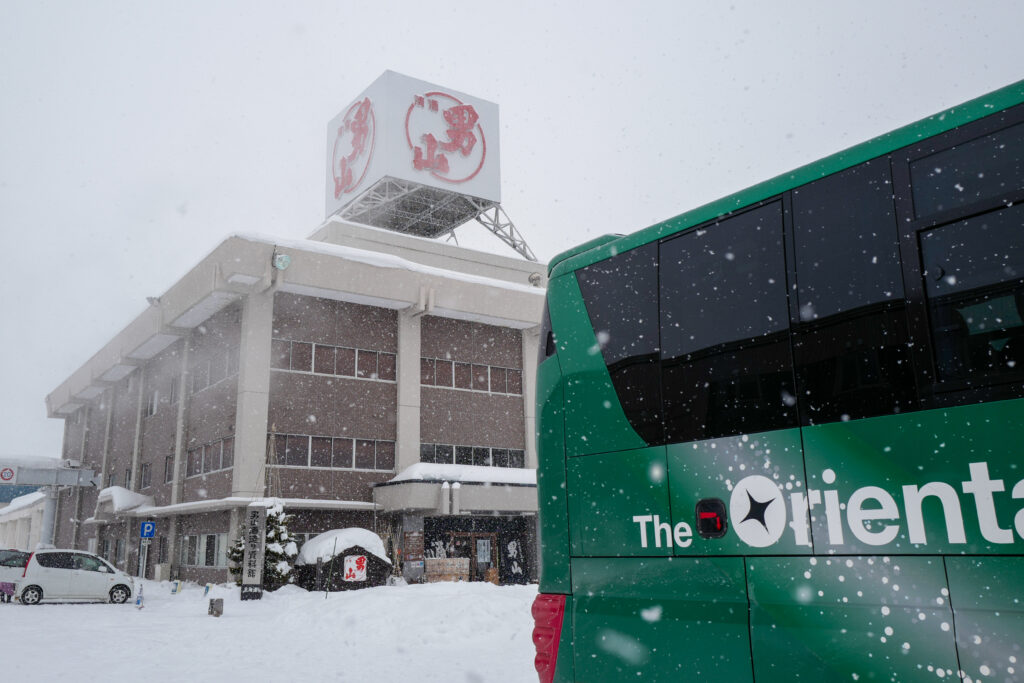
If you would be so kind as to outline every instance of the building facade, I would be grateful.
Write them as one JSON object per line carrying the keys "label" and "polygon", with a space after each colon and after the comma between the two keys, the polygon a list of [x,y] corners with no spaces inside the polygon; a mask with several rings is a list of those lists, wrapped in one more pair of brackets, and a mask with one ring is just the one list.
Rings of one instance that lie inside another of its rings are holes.
{"label": "building facade", "polygon": [[[65,419],[64,457],[100,472],[103,489],[74,488],[59,493],[55,545],[93,550],[132,574],[206,582],[227,580],[227,549],[237,535],[244,506],[267,497],[280,498],[294,519],[289,528],[305,538],[335,528],[362,527],[378,532],[409,579],[431,578],[433,560],[468,559],[470,580],[526,581],[535,576],[534,373],[545,278],[538,264],[331,219],[302,242],[236,235],[224,241],[46,398],[49,416]],[[156,522],[156,535],[148,544],[138,537],[141,522]]]}

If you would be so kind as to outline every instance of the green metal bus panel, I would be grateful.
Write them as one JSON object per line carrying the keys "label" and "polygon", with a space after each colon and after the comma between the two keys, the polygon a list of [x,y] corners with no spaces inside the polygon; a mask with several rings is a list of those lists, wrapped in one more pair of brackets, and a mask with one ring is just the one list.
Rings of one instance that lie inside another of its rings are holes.
{"label": "green metal bus panel", "polygon": [[946,563],[950,593],[955,615],[956,639],[961,669],[974,680],[1020,680],[1024,673],[1024,568],[1020,558],[996,557],[948,557]]}
{"label": "green metal bus panel", "polygon": [[[567,465],[572,556],[671,556],[673,550],[671,509],[664,447],[652,447],[631,451],[592,455],[570,459]],[[638,524],[633,519],[638,516],[650,516],[642,543]],[[660,533],[655,527],[660,524],[663,528]]]}
{"label": "green metal bus panel", "polygon": [[954,645],[953,620],[941,557],[761,558],[747,560],[753,664],[756,681],[913,681],[947,677],[955,680],[958,668]]}
{"label": "green metal bus panel", "polygon": [[1024,442],[1024,398],[827,424],[803,428],[804,452],[810,489],[823,491],[823,504],[813,507],[812,524],[815,554],[843,553],[952,554],[1020,554],[1024,525],[1024,482],[1019,449]]}
{"label": "green metal bus panel", "polygon": [[[667,446],[668,469],[674,522],[697,523],[695,505],[702,499],[717,498],[723,501],[728,512],[728,528],[722,538],[704,538],[693,528],[692,543],[675,546],[675,555],[734,555],[781,554],[794,555],[811,553],[803,463],[799,428],[771,432],[714,439],[687,444],[674,444]],[[763,515],[756,515],[757,507],[751,505],[751,498],[764,505]],[[639,536],[634,532],[634,548]]]}
{"label": "green metal bus panel", "polygon": [[742,558],[581,558],[572,560],[573,592],[572,621],[574,636],[575,681],[716,681],[734,683],[752,680],[747,598]]}
{"label": "green metal bus panel", "polygon": [[[539,460],[537,472],[538,503],[543,512],[540,516],[540,591],[547,593],[569,593],[571,589],[569,574],[569,525],[567,507],[566,467],[564,458],[550,457]],[[538,451],[546,453],[564,453],[563,403],[563,385],[557,357],[553,356],[539,364],[537,385]]]}
{"label": "green metal bus panel", "polygon": [[687,212],[650,227],[586,250],[564,259],[551,270],[550,275],[554,278],[631,249],[769,198],[791,189],[950,130],[984,116],[1024,102],[1024,80],[1022,80],[942,112],[883,135]]}
{"label": "green metal bus panel", "polygon": [[647,446],[630,424],[621,407],[607,370],[575,277],[571,274],[549,282],[548,297],[550,315],[553,329],[557,329],[556,346],[561,349],[585,350],[560,355],[559,361],[564,380],[565,402],[564,417],[566,440],[564,453],[568,456],[641,448]]}

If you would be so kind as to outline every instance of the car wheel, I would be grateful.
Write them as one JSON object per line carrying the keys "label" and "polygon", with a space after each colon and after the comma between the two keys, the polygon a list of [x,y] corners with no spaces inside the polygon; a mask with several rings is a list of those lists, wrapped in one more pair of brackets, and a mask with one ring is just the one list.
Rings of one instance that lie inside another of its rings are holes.
{"label": "car wheel", "polygon": [[114,604],[123,604],[130,598],[130,591],[125,585],[117,585],[110,590],[110,601]]}
{"label": "car wheel", "polygon": [[43,593],[40,587],[34,585],[26,587],[22,592],[21,597],[22,604],[29,605],[34,605],[39,603],[43,597]]}

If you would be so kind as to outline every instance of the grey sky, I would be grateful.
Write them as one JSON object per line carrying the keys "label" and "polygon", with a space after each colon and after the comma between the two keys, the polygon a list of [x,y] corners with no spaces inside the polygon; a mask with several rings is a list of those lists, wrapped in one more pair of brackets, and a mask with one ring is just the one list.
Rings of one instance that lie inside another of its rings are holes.
{"label": "grey sky", "polygon": [[[325,124],[387,68],[497,102],[501,109],[502,204],[541,259],[601,233],[632,231],[1024,77],[1024,3],[956,0],[825,2],[574,2],[22,2],[0,1],[0,229],[4,250],[4,285],[0,291],[0,341],[2,454],[59,455],[62,422],[45,418],[44,397],[146,306],[145,297],[159,295],[228,234],[247,231],[303,239],[323,220]],[[459,232],[461,244],[507,253],[498,241],[469,226]]]}

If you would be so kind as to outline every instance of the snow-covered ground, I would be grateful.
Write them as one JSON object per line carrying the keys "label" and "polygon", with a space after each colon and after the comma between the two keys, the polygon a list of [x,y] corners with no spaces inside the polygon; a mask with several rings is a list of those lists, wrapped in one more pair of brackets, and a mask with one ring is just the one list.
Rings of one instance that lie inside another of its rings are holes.
{"label": "snow-covered ground", "polygon": [[[498,587],[487,583],[449,583],[375,588],[339,593],[311,593],[290,585],[257,601],[240,602],[238,589],[215,585],[205,597],[203,587],[187,586],[179,595],[172,595],[169,583],[144,582],[145,606],[97,604],[0,605],[0,680],[25,682],[62,680],[85,681],[441,681],[459,683],[534,682],[531,605],[537,586]],[[224,597],[224,615],[218,619],[207,614],[209,597]]]}

